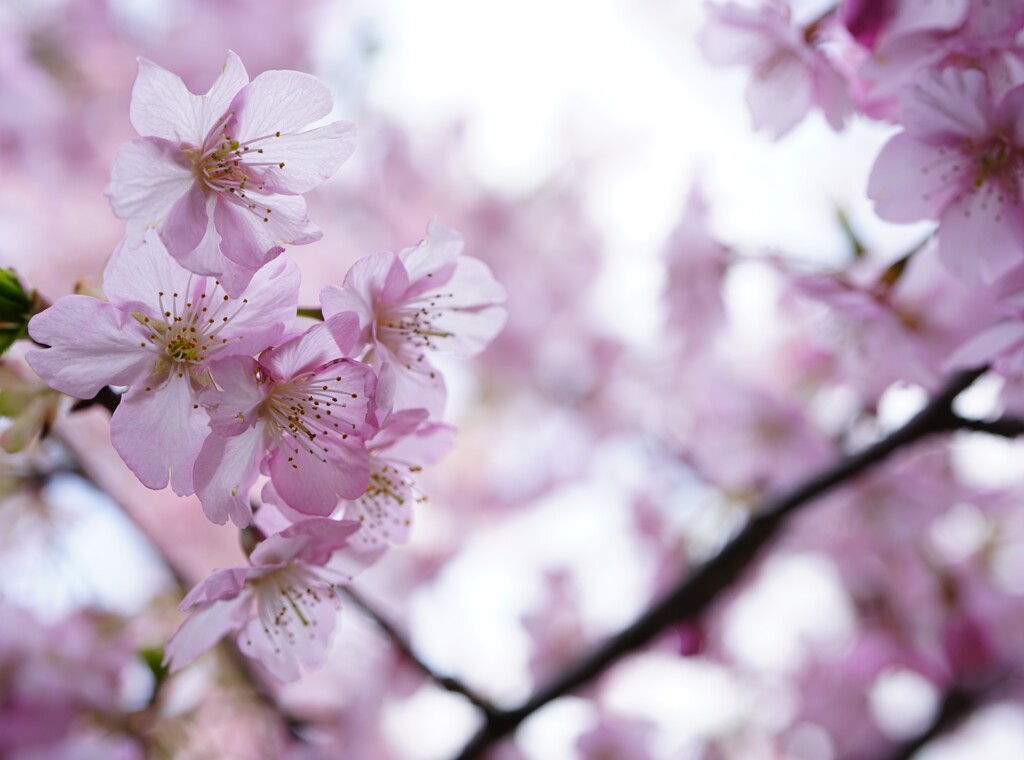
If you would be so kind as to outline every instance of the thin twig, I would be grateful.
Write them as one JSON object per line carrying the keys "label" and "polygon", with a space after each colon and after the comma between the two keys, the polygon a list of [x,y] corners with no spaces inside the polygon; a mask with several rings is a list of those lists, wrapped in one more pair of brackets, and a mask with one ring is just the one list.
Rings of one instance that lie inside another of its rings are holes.
{"label": "thin twig", "polygon": [[984,368],[956,374],[918,415],[888,436],[858,453],[849,456],[785,494],[767,502],[735,537],[714,556],[680,579],[666,595],[632,624],[569,667],[520,706],[488,715],[484,724],[456,758],[463,760],[480,757],[492,744],[513,731],[528,717],[550,702],[573,691],[605,671],[613,662],[643,646],[664,630],[683,621],[696,619],[749,567],[766,544],[778,534],[787,517],[802,506],[856,477],[900,450],[930,435],[957,429],[962,421],[951,410],[952,401],[983,373]]}
{"label": "thin twig", "polygon": [[443,689],[461,695],[486,715],[492,715],[500,712],[491,702],[477,693],[458,679],[440,674],[435,671],[416,655],[405,636],[385,617],[379,612],[359,594],[349,587],[340,587],[341,591],[372,620],[390,640],[397,650],[412,664]]}

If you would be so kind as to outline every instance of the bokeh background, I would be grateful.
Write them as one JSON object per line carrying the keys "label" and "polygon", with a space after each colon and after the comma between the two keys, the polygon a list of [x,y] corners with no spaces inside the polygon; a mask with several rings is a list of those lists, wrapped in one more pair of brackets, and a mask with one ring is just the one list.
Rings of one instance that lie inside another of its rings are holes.
{"label": "bokeh background", "polygon": [[[796,479],[834,454],[825,437],[794,445],[790,411],[811,403],[795,389],[815,357],[800,356],[776,259],[813,271],[846,263],[853,254],[839,211],[883,261],[919,242],[927,227],[884,225],[864,197],[868,171],[892,128],[858,119],[837,135],[814,113],[780,143],[753,132],[743,98],[747,72],[710,68],[697,45],[706,10],[698,2],[657,0],[375,1],[1,0],[0,13],[0,262],[50,300],[78,289],[96,290],[104,261],[123,233],[104,196],[113,153],[133,135],[127,109],[139,55],[180,74],[195,92],[204,92],[232,48],[251,74],[276,67],[308,71],[328,82],[337,97],[333,118],[351,119],[360,129],[357,155],[310,198],[310,216],[324,231],[323,241],[286,252],[302,269],[305,304],[363,254],[415,245],[432,217],[464,234],[467,254],[484,259],[508,290],[508,327],[485,354],[469,362],[443,362],[451,390],[447,418],[460,429],[455,451],[424,477],[414,539],[359,578],[357,589],[405,632],[424,661],[471,684],[501,705],[514,705],[588,646],[633,620],[671,580],[727,540],[764,488]],[[812,523],[758,569],[702,627],[669,631],[649,650],[624,660],[579,696],[562,698],[536,714],[502,750],[510,758],[834,758],[827,717],[810,715],[800,695],[835,693],[824,664],[863,643],[860,607],[828,553],[841,552]],[[196,501],[141,488],[110,448],[104,411],[93,409],[61,419],[45,444],[0,461],[0,593],[7,627],[55,626],[78,614],[132,651],[159,646],[180,621],[176,576],[188,584],[243,558],[235,530],[209,525]],[[441,758],[453,755],[478,724],[474,708],[417,675],[363,613],[345,608],[330,664],[278,693],[285,713],[308,720],[307,739],[352,758]],[[287,742],[215,653],[168,683],[147,752],[185,757],[277,757]],[[706,225],[705,245],[727,244],[730,267],[723,284],[726,332],[716,331],[714,357],[689,358],[679,345],[700,342],[703,325],[681,330],[666,296],[680,245],[695,245],[693,227]],[[829,714],[862,716],[889,739],[915,734],[933,715],[940,692],[923,674],[896,660]],[[1024,712],[1006,703],[979,714],[961,735],[921,757],[1024,758]],[[957,459],[981,488],[1016,484],[1021,447],[988,439],[960,445]],[[935,540],[955,555],[982,541],[989,524],[976,508],[949,503]],[[110,666],[116,698],[128,713],[145,706],[154,677],[130,656]],[[891,429],[921,405],[924,390],[898,383],[878,398],[878,424]],[[855,411],[850,393],[816,394],[814,418],[826,433],[844,429]],[[1021,544],[1008,541],[1004,562],[1007,589],[1020,593]],[[705,387],[727,364],[735,392],[728,403]],[[830,3],[794,3],[797,14],[812,19]],[[995,389],[982,386],[970,403],[989,409]],[[704,198],[707,217],[694,223],[694,197]],[[80,640],[62,627],[59,648]],[[765,464],[770,444],[780,457]]]}

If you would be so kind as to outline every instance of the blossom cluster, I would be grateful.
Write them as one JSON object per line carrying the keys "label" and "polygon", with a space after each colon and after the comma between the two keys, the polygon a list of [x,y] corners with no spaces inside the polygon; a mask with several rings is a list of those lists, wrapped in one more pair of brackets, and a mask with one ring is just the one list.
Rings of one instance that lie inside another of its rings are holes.
{"label": "blossom cluster", "polygon": [[[916,259],[937,258],[941,269],[914,262],[913,269],[928,267],[932,302],[937,305],[936,289],[958,291],[959,309],[929,308],[922,318],[943,323],[921,342],[915,337],[911,355],[928,354],[913,364],[911,380],[931,385],[942,369],[993,364],[1005,377],[1019,378],[1024,338],[1019,305],[1024,259],[1024,10],[1019,3],[983,0],[919,3],[908,0],[846,0],[817,18],[798,23],[784,0],[767,0],[754,9],[730,4],[713,6],[701,43],[713,63],[747,65],[753,74],[746,92],[755,125],[782,137],[816,106],[838,130],[853,113],[900,127],[879,152],[866,189],[880,218],[896,223],[935,222],[934,235]],[[863,293],[864,304],[853,309],[879,332],[885,315],[893,313],[888,292],[902,268],[856,274],[861,283],[838,286],[804,281],[804,292],[847,314],[853,306],[851,291]],[[905,328],[913,315],[895,315]]]}
{"label": "blossom cluster", "polygon": [[43,349],[27,352],[27,363],[52,389],[87,400],[109,385],[125,388],[110,422],[111,441],[125,463],[145,486],[198,497],[209,520],[246,529],[253,520],[254,490],[262,479],[258,528],[266,538],[250,553],[250,566],[217,571],[185,597],[181,609],[197,609],[167,647],[171,669],[184,666],[229,631],[238,630],[241,649],[283,680],[293,680],[325,656],[337,605],[336,586],[376,559],[387,546],[408,541],[415,503],[423,500],[415,476],[452,446],[454,429],[442,421],[446,387],[430,356],[436,351],[473,356],[493,339],[504,323],[504,291],[481,261],[463,255],[460,235],[432,221],[422,242],[397,254],[383,251],[358,261],[338,285],[328,285],[321,294],[322,320],[298,325],[300,274],[294,262],[280,256],[286,246],[316,241],[322,234],[308,219],[303,194],[330,178],[354,150],[354,129],[348,121],[302,130],[331,112],[329,88],[306,73],[268,70],[251,81],[238,57],[230,52],[218,79],[204,95],[191,94],[178,76],[142,59],[131,102],[131,120],[141,137],[120,147],[107,194],[127,230],[103,272],[103,298],[82,294],[66,296],[30,320],[29,334]]}

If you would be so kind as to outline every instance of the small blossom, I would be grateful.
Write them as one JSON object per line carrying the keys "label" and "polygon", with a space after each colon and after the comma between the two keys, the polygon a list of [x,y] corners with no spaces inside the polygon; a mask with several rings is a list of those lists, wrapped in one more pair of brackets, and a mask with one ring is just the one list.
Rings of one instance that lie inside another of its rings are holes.
{"label": "small blossom", "polygon": [[905,95],[901,113],[905,130],[891,139],[880,152],[870,177],[868,192],[880,217],[893,222],[910,222],[929,219],[939,220],[939,255],[948,270],[969,281],[993,282],[1024,261],[1024,208],[1021,204],[1023,167],[1024,125],[1020,115],[1024,106],[1024,86],[1014,88],[996,103],[984,73],[971,69],[947,68],[940,72],[929,72]]}
{"label": "small blossom", "polygon": [[380,553],[350,552],[349,539],[359,528],[358,522],[314,518],[297,523],[261,542],[250,555],[250,565],[216,571],[189,592],[179,606],[182,611],[195,609],[167,644],[165,660],[172,672],[180,670],[230,632],[238,631],[238,647],[247,656],[260,662],[269,672],[282,681],[295,681],[301,674],[300,666],[316,667],[325,661],[340,605],[336,587],[350,581],[355,574],[376,560]]}
{"label": "small blossom", "polygon": [[252,514],[248,496],[261,470],[269,474],[285,504],[305,514],[329,516],[341,498],[359,498],[369,484],[369,457],[363,440],[374,431],[376,376],[368,366],[345,357],[338,344],[352,346],[359,327],[353,314],[326,320],[277,347],[263,352],[257,360],[237,356],[212,365],[210,374],[218,387],[205,390],[201,400],[209,410],[212,432],[203,445],[195,464],[195,486],[208,518],[221,525],[230,517],[240,528],[248,524]]}
{"label": "small blossom", "polygon": [[327,286],[320,296],[325,317],[352,311],[359,317],[360,341],[368,348],[364,358],[375,370],[395,373],[394,407],[400,409],[424,407],[437,416],[443,410],[445,395],[444,381],[428,359],[428,351],[449,351],[463,358],[481,352],[503,327],[507,316],[504,308],[505,292],[482,261],[461,255],[463,244],[462,237],[432,221],[422,243],[399,253],[381,252],[358,260],[346,276],[343,287]]}
{"label": "small blossom", "polygon": [[343,517],[360,522],[363,527],[353,539],[358,544],[371,549],[380,545],[403,544],[408,541],[413,517],[413,504],[427,500],[415,485],[416,477],[423,467],[435,463],[452,448],[455,429],[448,425],[429,422],[426,409],[398,411],[388,416],[377,433],[366,442],[370,464],[369,486],[359,498],[347,503]]}
{"label": "small blossom", "polygon": [[34,371],[54,389],[78,398],[90,399],[105,385],[129,386],[111,420],[111,440],[120,455],[144,485],[155,490],[166,486],[169,480],[176,493],[191,494],[193,462],[208,431],[208,419],[197,398],[197,391],[208,385],[206,370],[210,362],[223,357],[256,353],[274,341],[294,319],[298,298],[299,276],[295,265],[282,259],[260,270],[237,299],[226,294],[218,281],[183,270],[168,254],[159,237],[151,232],[136,250],[124,244],[115,251],[104,272],[104,301],[84,295],[66,296],[31,320],[28,330],[35,340],[51,348],[27,352],[26,359]]}
{"label": "small blossom", "polygon": [[831,127],[840,130],[852,107],[846,83],[835,63],[816,46],[821,20],[803,29],[792,23],[789,6],[780,0],[768,0],[761,7],[754,9],[742,7],[734,3],[710,7],[709,20],[702,33],[701,42],[704,54],[715,65],[744,65],[751,69],[752,77],[745,96],[756,129],[767,129],[777,139],[794,128],[814,105],[819,106]]}
{"label": "small blossom", "polygon": [[127,239],[137,245],[148,228],[156,228],[171,254],[193,272],[219,277],[229,295],[237,295],[257,270],[282,252],[284,246],[318,241],[322,232],[309,222],[302,196],[329,178],[354,151],[354,129],[350,122],[337,122],[305,132],[297,131],[330,113],[333,101],[329,89],[309,74],[291,71],[266,71],[251,82],[236,54],[230,52],[219,77],[204,96],[191,94],[179,77],[142,58],[132,97],[131,120],[141,137],[122,146],[115,159],[108,192],[115,214],[127,220]]}

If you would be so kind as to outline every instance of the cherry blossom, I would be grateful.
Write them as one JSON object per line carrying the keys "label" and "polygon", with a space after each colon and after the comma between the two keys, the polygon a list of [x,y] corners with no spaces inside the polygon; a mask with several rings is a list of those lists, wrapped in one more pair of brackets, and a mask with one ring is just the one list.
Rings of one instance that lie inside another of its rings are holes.
{"label": "cherry blossom", "polygon": [[1024,261],[1024,211],[1021,207],[1021,181],[1024,170],[1019,148],[1024,145],[1024,127],[1020,119],[1024,87],[1012,89],[1000,102],[994,102],[986,76],[978,70],[949,68],[928,74],[906,94],[902,108],[904,131],[891,138],[878,156],[869,181],[868,195],[874,200],[877,213],[887,220],[901,223],[936,218],[939,222],[939,256],[951,271],[966,280],[992,282]]}
{"label": "cherry blossom", "polygon": [[344,513],[345,519],[358,521],[363,527],[352,541],[371,549],[382,544],[403,544],[408,541],[413,519],[413,505],[424,502],[426,498],[415,485],[416,476],[425,466],[436,463],[453,446],[455,430],[451,426],[429,421],[426,409],[401,410],[387,415],[378,432],[365,442],[370,458],[370,483],[360,498],[347,502]]}
{"label": "cherry blossom", "polygon": [[369,485],[369,457],[363,440],[374,431],[376,378],[370,367],[346,357],[339,345],[351,346],[359,328],[354,315],[349,314],[330,319],[259,355],[258,359],[236,356],[211,365],[211,376],[217,387],[205,389],[200,399],[209,410],[212,432],[203,444],[195,464],[195,487],[208,518],[221,525],[229,518],[240,527],[247,525],[252,515],[248,497],[261,469],[268,473],[285,503],[306,514],[325,516],[332,513],[340,498],[359,498]]}
{"label": "cherry blossom", "polygon": [[705,57],[715,65],[743,65],[752,69],[752,78],[746,92],[746,100],[756,129],[765,129],[775,138],[780,138],[793,129],[813,106],[820,107],[828,123],[835,129],[841,128],[851,108],[847,85],[836,63],[813,45],[821,21],[801,29],[791,21],[789,5],[781,0],[768,0],[758,8],[752,10],[733,3],[711,6],[708,22],[702,32],[701,42]]}
{"label": "cherry blossom", "polygon": [[322,233],[308,220],[303,195],[333,175],[354,150],[354,129],[350,122],[337,122],[304,132],[297,131],[329,114],[333,103],[329,88],[308,74],[291,71],[266,71],[250,82],[239,57],[230,52],[219,76],[205,95],[191,94],[179,77],[142,58],[131,102],[131,122],[142,137],[123,145],[115,158],[108,192],[115,214],[127,220],[127,240],[137,245],[147,229],[156,228],[171,254],[193,272],[219,277],[230,296],[236,296],[260,267],[282,253],[284,245],[298,245],[318,240]]}
{"label": "cherry blossom", "polygon": [[301,666],[309,668],[322,664],[327,654],[340,605],[336,586],[349,582],[355,574],[374,562],[380,553],[352,552],[348,540],[359,528],[359,522],[315,518],[300,522],[263,540],[250,555],[250,565],[217,570],[189,592],[179,605],[182,611],[194,610],[167,644],[165,661],[173,672],[180,670],[226,635],[237,630],[238,647],[247,656],[256,660],[281,681],[294,681],[301,675]]}
{"label": "cherry blossom", "polygon": [[124,244],[115,251],[104,272],[104,301],[85,295],[66,296],[32,319],[28,329],[35,340],[51,348],[27,352],[26,361],[55,390],[88,400],[106,385],[129,386],[111,420],[111,440],[121,457],[147,488],[160,489],[170,483],[178,494],[192,493],[192,465],[208,431],[207,415],[197,400],[197,392],[210,384],[206,372],[210,362],[223,357],[256,353],[277,339],[295,318],[300,276],[294,264],[281,259],[260,270],[237,299],[227,295],[218,280],[193,274],[171,259],[158,236],[151,232],[137,249]]}
{"label": "cherry blossom", "polygon": [[349,271],[342,287],[327,285],[320,294],[325,318],[350,311],[359,316],[360,342],[367,347],[364,358],[375,370],[395,372],[394,404],[396,409],[424,407],[437,416],[444,409],[445,382],[427,357],[429,351],[449,351],[460,357],[470,357],[483,350],[505,324],[505,292],[482,261],[462,255],[463,241],[458,234],[432,221],[421,244],[396,254],[382,251],[359,260]]}
{"label": "cherry blossom", "polygon": [[721,289],[727,263],[726,259],[727,249],[711,237],[707,230],[708,205],[699,189],[694,188],[688,199],[681,218],[674,229],[666,246],[665,254],[668,273],[665,297],[668,309],[668,323],[683,336],[685,350],[696,354],[711,345],[727,321]]}

